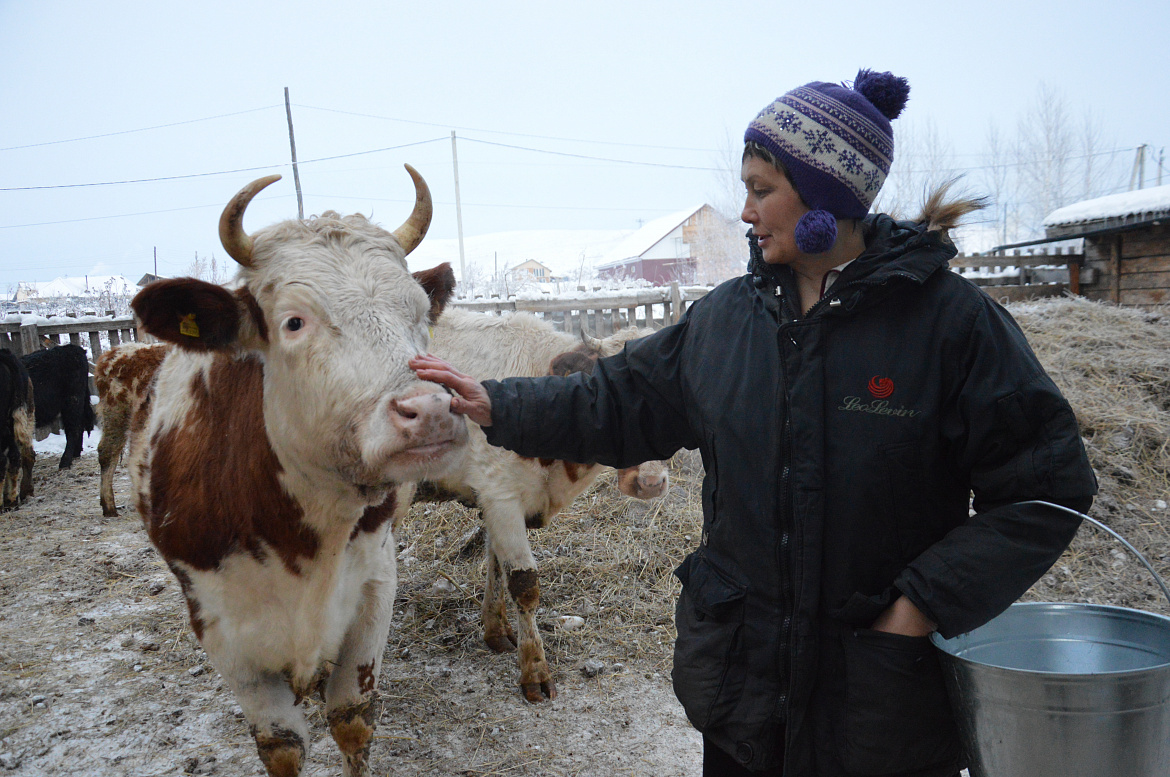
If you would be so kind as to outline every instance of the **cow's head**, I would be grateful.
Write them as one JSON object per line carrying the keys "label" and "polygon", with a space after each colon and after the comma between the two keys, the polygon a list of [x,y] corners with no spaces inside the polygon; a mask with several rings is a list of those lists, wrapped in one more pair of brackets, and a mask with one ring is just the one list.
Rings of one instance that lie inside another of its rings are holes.
{"label": "cow's head", "polygon": [[453,293],[454,277],[449,263],[411,276],[404,257],[420,243],[429,226],[432,210],[429,190],[419,174],[407,164],[417,192],[413,214],[395,232],[387,232],[359,215],[343,217],[331,211],[310,219],[282,221],[249,235],[242,228],[243,213],[254,195],[281,177],[260,178],[240,191],[226,207],[220,219],[220,242],[241,267],[232,289],[191,278],[162,280],[145,287],[131,303],[146,331],[185,350],[257,353],[264,363],[264,419],[272,447],[286,468],[338,476],[365,492],[408,480],[440,476],[455,463],[467,436],[464,418],[449,413],[449,395],[435,384],[419,380],[406,361],[427,350],[430,328]]}
{"label": "cow's head", "polygon": [[[616,354],[628,342],[651,333],[653,331],[626,328],[600,340],[581,330],[582,343],[570,350],[557,355],[550,362],[547,374],[555,376],[566,376],[577,372],[592,373],[596,367],[599,359]],[[655,460],[642,463],[633,467],[618,469],[617,482],[620,493],[639,499],[652,499],[666,494],[669,489],[669,472],[667,462]]]}

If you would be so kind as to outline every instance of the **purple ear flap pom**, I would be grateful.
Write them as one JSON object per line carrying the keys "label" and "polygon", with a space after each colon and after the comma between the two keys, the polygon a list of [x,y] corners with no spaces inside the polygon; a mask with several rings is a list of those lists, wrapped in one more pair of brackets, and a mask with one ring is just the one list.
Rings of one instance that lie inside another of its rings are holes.
{"label": "purple ear flap pom", "polygon": [[802,216],[795,228],[795,244],[798,250],[806,254],[818,254],[826,252],[832,248],[837,238],[837,229],[836,218],[826,210],[812,210]]}

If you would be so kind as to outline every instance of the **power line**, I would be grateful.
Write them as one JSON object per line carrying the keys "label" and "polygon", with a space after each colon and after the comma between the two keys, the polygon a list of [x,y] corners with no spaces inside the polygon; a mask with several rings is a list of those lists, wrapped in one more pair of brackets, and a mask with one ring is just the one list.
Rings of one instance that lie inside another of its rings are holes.
{"label": "power line", "polygon": [[539,139],[640,148],[718,153],[716,149],[656,145],[562,137],[469,127],[407,119],[299,104],[294,104],[300,108],[360,117],[378,119],[415,125],[457,130],[463,132],[467,131]]}
{"label": "power line", "polygon": [[[24,187],[3,187],[0,191],[24,191],[92,187],[158,182],[215,176],[288,167],[287,163],[219,171],[156,177],[152,178],[70,184],[32,186]],[[393,146],[325,157],[302,161],[300,164],[308,164],[376,153],[436,142],[439,138]]]}
{"label": "power line", "polygon": [[599,157],[588,155],[542,149],[477,139],[464,136],[464,140],[481,144],[567,157],[623,164],[703,171],[724,172],[722,168],[692,166]]}
{"label": "power line", "polygon": [[165,124],[88,136],[7,147],[0,148],[0,151],[6,151],[61,144],[102,138],[148,131],[165,128],[220,119],[262,111],[281,106],[277,105],[272,105],[247,110],[196,119],[182,121]]}

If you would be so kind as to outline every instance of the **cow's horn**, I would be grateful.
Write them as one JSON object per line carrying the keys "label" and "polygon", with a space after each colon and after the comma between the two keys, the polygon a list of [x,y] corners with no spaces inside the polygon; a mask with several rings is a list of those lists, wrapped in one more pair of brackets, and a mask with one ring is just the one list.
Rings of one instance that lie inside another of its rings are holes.
{"label": "cow's horn", "polygon": [[581,333],[582,342],[595,352],[601,352],[603,345],[603,341],[592,336],[582,326]]}
{"label": "cow's horn", "polygon": [[242,218],[247,206],[257,193],[269,185],[281,179],[281,175],[271,175],[252,182],[239,191],[228,204],[221,215],[219,230],[221,242],[229,256],[245,267],[252,267],[253,240],[243,229]]}
{"label": "cow's horn", "polygon": [[413,179],[416,191],[416,200],[413,212],[410,216],[393,234],[403,249],[405,254],[411,253],[420,243],[428,230],[433,212],[433,206],[429,189],[420,174],[410,164],[404,164],[405,168]]}

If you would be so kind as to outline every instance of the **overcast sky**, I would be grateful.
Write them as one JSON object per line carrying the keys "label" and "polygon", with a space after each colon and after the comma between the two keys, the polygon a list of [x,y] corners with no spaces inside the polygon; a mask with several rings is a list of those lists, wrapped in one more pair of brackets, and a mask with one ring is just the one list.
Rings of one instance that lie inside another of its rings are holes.
{"label": "overcast sky", "polygon": [[624,229],[690,206],[727,198],[727,150],[737,155],[744,127],[765,104],[794,86],[813,80],[851,80],[860,67],[891,71],[911,82],[910,102],[900,122],[930,122],[954,148],[959,165],[978,166],[989,121],[1009,132],[1045,83],[1060,92],[1076,115],[1092,110],[1112,148],[1165,147],[1170,123],[1165,83],[1170,67],[1170,4],[1163,2],[850,2],[792,3],[778,2],[415,2],[76,2],[0,0],[0,292],[19,281],[46,281],[62,275],[123,274],[134,279],[152,270],[156,248],[160,275],[185,274],[196,255],[224,257],[215,232],[219,213],[233,194],[252,179],[278,171],[286,177],[255,200],[245,219],[249,231],[297,213],[283,91],[289,87],[306,215],[329,209],[365,213],[392,230],[406,217],[413,195],[402,162],[412,163],[429,182],[437,205],[430,235],[454,239],[457,227],[450,132],[456,130],[464,235],[531,229]]}

